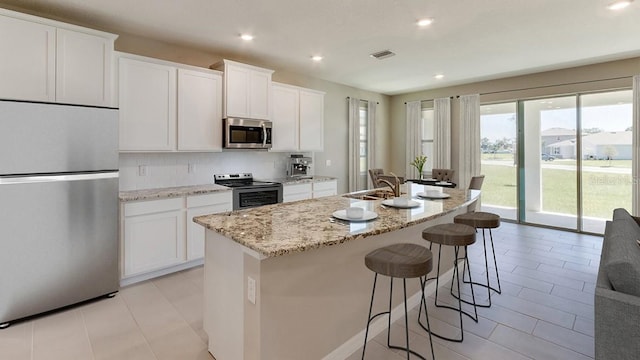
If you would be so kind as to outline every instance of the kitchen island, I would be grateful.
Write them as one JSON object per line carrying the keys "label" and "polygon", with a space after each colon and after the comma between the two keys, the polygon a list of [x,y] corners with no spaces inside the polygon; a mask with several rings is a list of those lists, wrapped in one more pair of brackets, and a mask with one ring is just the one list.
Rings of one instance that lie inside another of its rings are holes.
{"label": "kitchen island", "polygon": [[[204,305],[204,329],[209,337],[209,350],[217,360],[258,359],[342,359],[362,345],[373,275],[364,265],[364,256],[371,250],[394,243],[405,242],[428,245],[421,237],[421,231],[428,226],[452,221],[454,216],[467,211],[467,206],[477,199],[479,191],[437,188],[409,183],[405,194],[420,205],[410,209],[397,209],[382,205],[382,200],[363,200],[360,193],[265,206],[243,211],[196,217],[195,222],[206,227]],[[372,221],[346,223],[330,220],[333,212],[351,206],[360,207],[377,213],[378,217]],[[447,193],[451,197],[443,200],[417,199],[416,194],[427,190]],[[382,308],[388,298],[388,288],[380,286],[375,307]],[[411,306],[417,305],[419,288],[417,282],[408,288]],[[450,259],[454,256],[445,247],[442,259]],[[444,271],[452,268],[452,260],[442,264]],[[401,303],[395,300],[394,308]]]}

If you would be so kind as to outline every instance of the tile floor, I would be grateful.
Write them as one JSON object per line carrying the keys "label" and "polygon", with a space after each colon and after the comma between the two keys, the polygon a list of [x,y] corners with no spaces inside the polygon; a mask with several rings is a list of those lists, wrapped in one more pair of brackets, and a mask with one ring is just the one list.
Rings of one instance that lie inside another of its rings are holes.
{"label": "tile floor", "polygon": [[[593,334],[593,296],[602,238],[553,230],[504,223],[494,234],[503,294],[492,296],[493,307],[479,310],[479,323],[464,319],[464,343],[453,343],[434,338],[436,359],[592,359],[594,355]],[[202,328],[202,303],[203,271],[200,267],[123,288],[116,298],[102,300],[16,324],[0,332],[0,359],[5,360],[141,359],[174,360],[213,359],[207,351],[207,337]],[[459,335],[456,315],[450,310],[434,308],[431,298],[429,312],[433,330],[451,336]],[[386,331],[368,342],[367,360],[396,360],[407,358],[403,352],[386,349]],[[410,313],[410,340],[413,348],[429,358],[430,350],[425,332],[416,325],[417,309]],[[470,249],[472,277],[484,279],[484,262],[482,248],[479,243]],[[392,343],[404,341],[404,319],[392,324]],[[447,292],[440,292],[446,302],[454,301]],[[361,359],[360,349],[347,359]],[[486,301],[486,292],[480,290],[475,294]]]}

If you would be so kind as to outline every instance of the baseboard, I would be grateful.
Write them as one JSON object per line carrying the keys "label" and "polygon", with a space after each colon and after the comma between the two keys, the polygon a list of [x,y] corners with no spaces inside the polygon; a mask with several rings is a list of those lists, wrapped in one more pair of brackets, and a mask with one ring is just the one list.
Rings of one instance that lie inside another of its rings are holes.
{"label": "baseboard", "polygon": [[[363,345],[366,329],[364,327],[362,330],[323,358],[322,360],[343,360],[349,357]],[[368,342],[387,329],[388,317],[382,316],[371,322],[369,329]],[[404,316],[404,301],[391,310],[391,321],[392,323]],[[407,309],[411,310],[419,305],[421,295],[419,292],[407,299]],[[436,281],[431,281],[425,288],[425,297],[428,297],[435,292],[436,286]],[[453,273],[453,268],[440,276],[444,279],[448,279],[452,277]],[[459,271],[462,271],[462,264],[459,264]]]}
{"label": "baseboard", "polygon": [[124,287],[136,283],[144,281],[176,272],[188,269],[194,267],[199,266],[204,264],[204,259],[202,258],[183,263],[173,266],[150,272],[121,279],[120,282],[120,287]]}

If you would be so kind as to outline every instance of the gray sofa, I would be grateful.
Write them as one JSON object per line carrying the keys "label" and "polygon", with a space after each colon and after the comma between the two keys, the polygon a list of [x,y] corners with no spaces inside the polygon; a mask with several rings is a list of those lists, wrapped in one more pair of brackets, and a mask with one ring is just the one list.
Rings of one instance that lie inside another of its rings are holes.
{"label": "gray sofa", "polygon": [[640,247],[637,242],[640,238],[640,218],[631,216],[625,209],[615,209],[613,215],[613,221],[607,221],[595,292],[595,358],[599,360],[610,359],[640,359]]}

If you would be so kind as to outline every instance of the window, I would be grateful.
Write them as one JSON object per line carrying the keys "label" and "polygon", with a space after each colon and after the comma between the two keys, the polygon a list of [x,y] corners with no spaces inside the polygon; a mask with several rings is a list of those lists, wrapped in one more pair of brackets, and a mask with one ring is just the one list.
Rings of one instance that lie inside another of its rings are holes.
{"label": "window", "polygon": [[359,158],[358,173],[359,175],[357,185],[357,190],[364,190],[368,188],[367,181],[368,183],[368,111],[368,105],[367,101],[361,99],[359,109]]}
{"label": "window", "polygon": [[429,107],[422,107],[422,119],[421,126],[422,130],[421,141],[421,150],[423,155],[427,156],[427,161],[424,166],[423,172],[431,173],[433,166],[433,157],[434,135],[434,113],[433,104]]}

